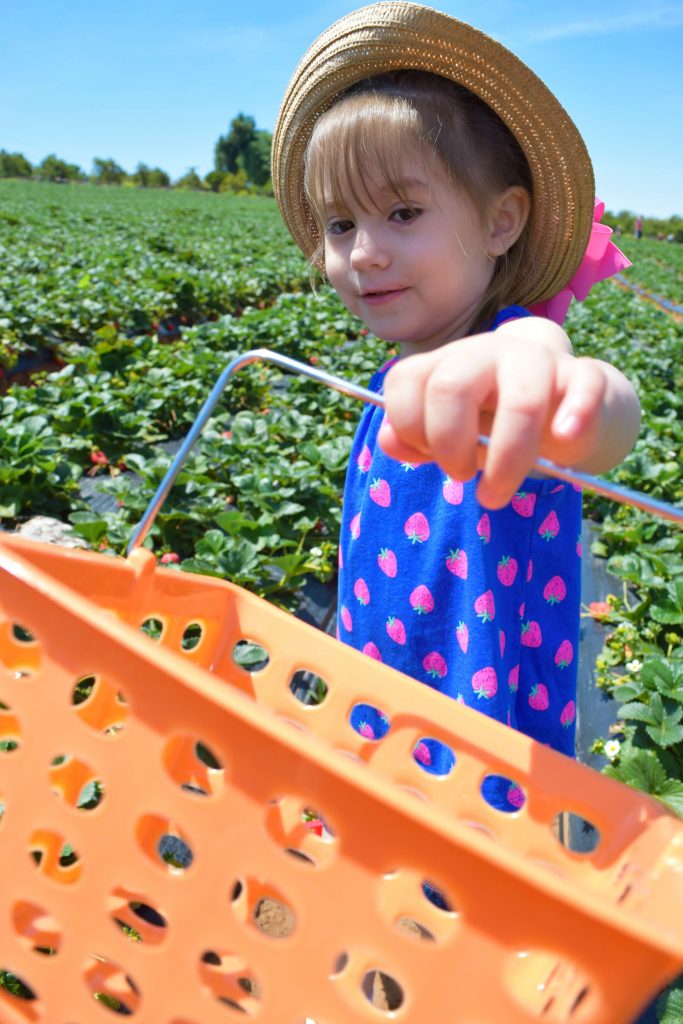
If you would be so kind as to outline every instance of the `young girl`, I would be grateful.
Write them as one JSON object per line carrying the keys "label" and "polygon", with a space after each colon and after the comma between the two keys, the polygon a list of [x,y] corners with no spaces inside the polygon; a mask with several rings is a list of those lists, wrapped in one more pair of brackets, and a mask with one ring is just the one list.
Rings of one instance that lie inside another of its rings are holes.
{"label": "young girl", "polygon": [[[575,356],[560,325],[573,291],[583,298],[592,284],[628,264],[595,222],[592,166],[576,128],[544,84],[503,47],[460,21],[417,4],[385,2],[361,9],[336,23],[307,50],[286,91],[273,139],[273,184],[284,219],[302,250],[324,273],[346,306],[379,337],[400,348],[400,357],[379,369],[369,386],[384,395],[386,411],[366,406],[355,437],[347,475],[340,543],[339,636],[347,644],[573,757],[580,588],[581,497],[576,488],[529,473],[538,455],[591,472],[606,471],[628,454],[638,432],[639,406],[631,385],[614,367]],[[426,769],[441,774],[451,769],[445,748],[433,740],[420,745],[418,755]],[[485,796],[504,811],[519,806],[520,790],[499,779]],[[368,707],[352,724],[367,736],[381,736],[387,727],[380,712]],[[479,433],[491,436],[486,450],[477,441]]]}

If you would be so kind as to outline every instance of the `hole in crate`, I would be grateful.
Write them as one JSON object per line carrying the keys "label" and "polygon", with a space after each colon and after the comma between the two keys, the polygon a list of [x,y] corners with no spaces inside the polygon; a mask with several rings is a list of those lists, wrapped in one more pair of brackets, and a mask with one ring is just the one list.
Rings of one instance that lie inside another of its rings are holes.
{"label": "hole in crate", "polygon": [[325,681],[314,673],[307,670],[300,670],[293,674],[289,683],[290,690],[298,701],[305,705],[321,705],[326,698],[329,688]]}
{"label": "hole in crate", "polygon": [[449,914],[453,914],[457,912],[454,907],[454,905],[444,892],[427,879],[422,882],[422,891],[428,902],[439,910]]}
{"label": "hole in crate", "polygon": [[372,705],[364,703],[357,703],[352,707],[349,719],[352,728],[363,737],[369,740],[378,740],[383,738],[390,729],[390,722],[386,714],[380,709]]}
{"label": "hole in crate", "polygon": [[144,619],[140,626],[140,631],[141,631],[153,640],[158,641],[161,639],[164,629],[164,624],[162,620],[153,616]]}
{"label": "hole in crate", "polygon": [[420,941],[435,941],[435,936],[428,928],[415,919],[408,916],[402,916],[397,919],[394,925],[395,929],[401,934],[406,936],[411,940],[416,939]]}
{"label": "hole in crate", "polygon": [[450,747],[439,740],[429,737],[421,737],[413,749],[412,754],[414,761],[425,771],[431,774],[442,776],[448,775],[454,768],[456,761],[455,755]]}
{"label": "hole in crate", "polygon": [[557,954],[539,950],[525,950],[511,953],[503,964],[502,979],[509,993],[516,1003],[534,1019],[541,1017],[550,1024],[565,1024],[590,994],[591,988],[588,977],[571,961],[558,959]]}
{"label": "hole in crate", "polygon": [[15,622],[12,626],[12,635],[15,641],[22,644],[30,644],[36,642],[34,635],[27,629],[23,626]]}
{"label": "hole in crate", "polygon": [[11,677],[17,679],[31,675],[38,671],[40,664],[40,646],[28,631],[17,625],[5,622],[0,627],[0,665],[8,671]]}
{"label": "hole in crate", "polygon": [[163,763],[171,779],[184,790],[200,796],[216,795],[223,790],[224,772],[222,763],[209,746],[195,737],[187,736],[176,736],[166,742],[163,753]]}
{"label": "hole in crate", "polygon": [[164,915],[154,906],[149,898],[141,893],[118,887],[110,895],[107,900],[107,911],[115,924],[133,941],[138,941],[150,945],[159,945],[166,938],[168,923]]}
{"label": "hole in crate", "polygon": [[282,797],[268,805],[266,816],[266,829],[276,845],[290,855],[317,866],[327,863],[335,854],[336,839],[327,822],[318,811],[304,805],[299,797]]}
{"label": "hole in crate", "polygon": [[28,900],[19,900],[14,905],[12,912],[12,922],[16,933],[24,945],[36,952],[43,955],[56,955],[61,947],[63,936],[62,932],[55,918],[41,906]]}
{"label": "hole in crate", "polygon": [[590,854],[597,848],[601,840],[600,830],[590,821],[572,812],[560,812],[554,818],[551,824],[551,831],[561,844],[575,853],[582,854]]}
{"label": "hole in crate", "polygon": [[47,829],[38,829],[33,832],[29,840],[28,847],[29,853],[40,872],[50,878],[63,884],[68,885],[74,884],[81,876],[83,864],[77,851],[74,846],[58,833]]}
{"label": "hole in crate", "polygon": [[108,736],[117,736],[126,726],[129,713],[127,700],[115,686],[94,674],[85,674],[77,680],[72,691],[71,702],[75,712],[82,722],[97,733],[103,733]]}
{"label": "hole in crate", "polygon": [[400,1008],[404,1001],[404,995],[402,987],[392,975],[377,969],[369,970],[364,976],[361,985],[363,993],[376,1009],[390,1013]]}
{"label": "hole in crate", "polygon": [[516,781],[501,775],[489,774],[483,778],[480,789],[482,797],[488,805],[504,813],[514,813],[523,807],[526,801],[526,795],[523,789]]}
{"label": "hole in crate", "polygon": [[21,729],[18,718],[16,717],[11,708],[0,701],[0,754],[13,752],[20,746],[21,734]]}
{"label": "hole in crate", "polygon": [[84,973],[84,980],[94,999],[103,1007],[115,1014],[130,1016],[134,1016],[140,1004],[140,995],[138,987],[130,976],[118,965],[113,962],[100,957],[93,956]]}
{"label": "hole in crate", "polygon": [[243,638],[236,643],[233,649],[232,656],[234,663],[239,667],[250,673],[261,671],[269,664],[270,658],[266,649],[256,641],[247,638]]}
{"label": "hole in crate", "polygon": [[55,756],[51,764],[49,775],[51,788],[53,792],[71,806],[81,810],[92,810],[100,804],[104,797],[104,788],[101,781],[87,763],[69,754]]}
{"label": "hole in crate", "polygon": [[283,895],[275,886],[252,877],[239,880],[233,890],[231,900],[234,912],[240,920],[250,923],[271,938],[280,939],[286,938],[295,931],[296,921],[295,913]]}
{"label": "hole in crate", "polygon": [[197,622],[191,622],[185,628],[181,638],[181,648],[186,651],[195,650],[199,645],[202,639],[204,630],[201,624]]}
{"label": "hole in crate", "polygon": [[188,838],[177,825],[167,818],[157,814],[150,814],[140,817],[136,827],[137,840],[145,853],[157,866],[162,866],[175,873],[187,870],[192,864],[194,857]]}
{"label": "hole in crate", "polygon": [[255,1016],[259,1008],[259,1001],[262,996],[262,987],[249,965],[236,953],[229,951],[206,950],[201,957],[199,971],[202,984],[217,1001],[246,1016]]}
{"label": "hole in crate", "polygon": [[335,959],[330,977],[334,978],[340,975],[345,969],[349,961],[348,952],[342,951]]}
{"label": "hole in crate", "polygon": [[0,966],[0,1006],[5,1006],[12,1014],[12,1020],[19,1020],[32,1022],[40,1019],[37,1007],[32,1005],[37,999],[36,993],[21,976],[4,966]]}

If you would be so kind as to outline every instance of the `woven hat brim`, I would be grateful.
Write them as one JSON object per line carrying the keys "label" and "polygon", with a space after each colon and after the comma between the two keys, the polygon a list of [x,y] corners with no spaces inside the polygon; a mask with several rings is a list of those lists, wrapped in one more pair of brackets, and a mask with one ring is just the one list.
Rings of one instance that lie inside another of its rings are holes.
{"label": "woven hat brim", "polygon": [[305,197],[303,182],[305,152],[317,119],[341,93],[362,79],[398,69],[425,70],[460,83],[485,101],[509,127],[525,154],[532,173],[534,196],[528,251],[530,255],[515,283],[515,301],[526,306],[554,297],[570,280],[582,260],[589,238],[594,212],[594,180],[591,162],[582,138],[568,114],[544,83],[520,60],[496,40],[446,14],[417,4],[387,0],[358,10],[340,19],[315,40],[294,71],[281,105],[273,135],[272,174],[274,192],[287,228],[306,256],[311,258],[317,243],[317,230]]}

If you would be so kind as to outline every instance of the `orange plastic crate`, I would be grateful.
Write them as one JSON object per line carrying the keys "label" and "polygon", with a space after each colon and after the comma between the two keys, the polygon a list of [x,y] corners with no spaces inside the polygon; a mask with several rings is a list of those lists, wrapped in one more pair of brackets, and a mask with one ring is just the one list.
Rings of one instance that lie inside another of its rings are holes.
{"label": "orange plastic crate", "polygon": [[[0,544],[0,857],[0,969],[11,972],[24,986],[17,995],[0,988],[0,1021],[87,1024],[126,1013],[149,1024],[220,1024],[252,1018],[263,1024],[345,1024],[390,1020],[420,1024],[521,1024],[528,1021],[625,1024],[683,967],[683,822],[667,814],[659,804],[560,755],[341,644],[228,582],[157,568],[151,552],[138,548],[127,560],[66,550],[6,536]],[[601,839],[590,854],[573,853],[557,840],[554,822],[567,813],[589,820]],[[501,814],[482,798],[481,782],[494,773],[518,783],[527,801],[515,814]],[[424,738],[435,738],[452,748],[456,766],[445,778],[429,775],[412,754]],[[387,736],[374,742],[353,731],[348,716],[357,702],[379,707],[391,721]],[[310,671],[327,683],[327,696],[317,707],[299,703],[289,685],[300,671]],[[246,638],[265,647],[268,666],[249,673],[234,661],[235,645]],[[368,998],[379,971],[392,997],[388,1010]],[[450,909],[439,909],[423,895],[422,882],[429,881],[445,896]],[[157,642],[139,631],[151,619],[163,627]],[[324,828],[310,829],[307,811],[322,816]]]}

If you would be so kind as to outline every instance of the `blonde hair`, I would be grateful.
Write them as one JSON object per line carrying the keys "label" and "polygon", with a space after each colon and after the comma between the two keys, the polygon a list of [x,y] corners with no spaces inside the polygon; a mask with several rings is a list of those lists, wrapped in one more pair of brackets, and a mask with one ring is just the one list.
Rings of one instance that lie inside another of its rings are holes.
{"label": "blonde hair", "polygon": [[[471,200],[484,224],[495,197],[511,186],[521,186],[533,197],[531,170],[516,139],[495,112],[470,91],[452,81],[428,72],[404,70],[366,79],[349,89],[318,119],[306,151],[304,183],[305,193],[317,227],[318,243],[311,262],[323,270],[324,197],[343,209],[351,200],[366,209],[372,201],[372,187],[367,168],[381,173],[385,184],[402,202],[401,161],[407,145],[417,145],[423,154],[427,173],[431,164]],[[470,325],[470,330],[483,330],[501,306],[514,302],[512,291],[525,258],[530,230],[531,215],[516,243],[502,256],[497,258],[490,283]]]}

